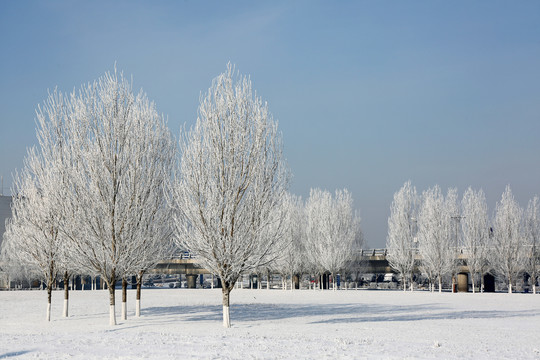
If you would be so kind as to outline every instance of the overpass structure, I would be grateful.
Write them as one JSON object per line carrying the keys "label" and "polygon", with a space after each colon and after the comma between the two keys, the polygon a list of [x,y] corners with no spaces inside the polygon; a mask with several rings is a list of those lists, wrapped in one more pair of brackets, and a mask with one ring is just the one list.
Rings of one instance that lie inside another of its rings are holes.
{"label": "overpass structure", "polygon": [[[147,273],[154,274],[181,274],[186,275],[188,285],[195,284],[195,280],[198,275],[212,274],[205,268],[201,261],[196,256],[189,252],[183,252],[170,259],[161,261],[152,269]],[[396,273],[387,260],[387,249],[364,249],[359,251],[354,262],[353,267],[357,269],[362,273],[381,274]],[[457,285],[458,291],[463,292],[468,292],[468,280],[469,272],[465,262],[466,258],[459,250],[457,260],[461,260],[461,264],[458,268]],[[421,257],[417,254],[417,260],[420,261]]]}
{"label": "overpass structure", "polygon": [[[148,272],[154,274],[183,274],[190,275],[211,274],[211,272],[204,268],[204,266],[198,257],[188,251],[184,251],[170,259],[159,261],[156,266]],[[390,266],[386,258],[386,249],[373,249],[369,250],[361,250],[358,255],[356,261],[365,273],[390,273],[395,271]]]}

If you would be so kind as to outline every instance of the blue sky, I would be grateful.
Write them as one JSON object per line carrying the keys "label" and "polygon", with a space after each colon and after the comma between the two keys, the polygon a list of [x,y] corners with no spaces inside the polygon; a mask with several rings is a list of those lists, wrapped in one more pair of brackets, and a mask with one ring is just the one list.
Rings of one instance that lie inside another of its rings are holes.
{"label": "blue sky", "polygon": [[0,2],[0,175],[4,175],[4,194],[11,185],[11,174],[22,166],[27,147],[35,144],[35,108],[55,86],[66,93],[100,76],[115,65],[133,78],[136,89],[142,88],[168,118],[170,129],[177,136],[181,127],[195,122],[199,96],[231,60],[242,73],[250,75],[257,93],[266,100],[283,133],[286,156],[294,176],[290,191],[306,197],[311,187],[350,189],[360,212],[368,246],[384,247],[387,229],[386,224],[393,193],[409,178],[420,191],[434,185],[457,187],[461,195],[468,185],[485,190],[491,210],[509,183],[522,206],[540,190],[540,1],[475,1],[205,1],[4,1]]}

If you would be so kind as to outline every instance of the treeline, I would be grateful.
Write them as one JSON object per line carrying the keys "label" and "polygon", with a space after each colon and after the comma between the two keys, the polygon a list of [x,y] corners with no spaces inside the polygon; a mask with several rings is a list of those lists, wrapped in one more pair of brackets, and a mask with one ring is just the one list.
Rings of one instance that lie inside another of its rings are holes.
{"label": "treeline", "polygon": [[[110,325],[116,324],[115,284],[123,281],[122,318],[126,319],[126,298],[127,278],[133,276],[137,279],[137,314],[140,314],[140,292],[143,275],[159,261],[169,257],[179,248],[194,252],[205,267],[221,279],[223,300],[223,325],[230,328],[229,296],[240,276],[264,269],[290,274],[306,271],[337,273],[351,259],[353,247],[361,246],[360,220],[354,211],[351,194],[345,190],[336,192],[334,197],[328,191],[312,190],[306,204],[288,192],[290,173],[282,154],[282,137],[266,103],[256,96],[249,78],[241,75],[229,64],[225,72],[214,79],[207,93],[201,97],[195,126],[181,134],[178,143],[172,136],[163,117],[143,91],[134,94],[131,82],[115,70],[69,94],[54,90],[36,112],[38,145],[28,150],[22,171],[14,176],[12,217],[8,223],[2,246],[2,256],[8,271],[37,275],[46,285],[48,297],[47,319],[50,320],[51,292],[58,277],[66,284],[75,273],[101,277],[109,289]],[[68,316],[69,287],[64,285],[64,316]]]}
{"label": "treeline", "polygon": [[525,273],[529,275],[529,280],[535,293],[539,267],[538,243],[540,235],[540,207],[538,195],[531,199],[525,209],[521,208],[513,196],[509,185],[505,190],[492,215],[489,216],[485,196],[482,190],[467,189],[460,200],[456,188],[449,188],[445,196],[439,187],[435,186],[419,194],[409,181],[405,183],[401,189],[395,193],[388,222],[387,257],[392,267],[402,275],[404,291],[408,282],[412,291],[415,268],[419,269],[422,275],[428,278],[432,291],[437,283],[440,292],[443,279],[448,278],[456,279],[461,264],[460,256],[468,267],[473,293],[479,286],[482,291],[484,275],[488,273],[505,280],[510,294],[516,285],[516,281]]}

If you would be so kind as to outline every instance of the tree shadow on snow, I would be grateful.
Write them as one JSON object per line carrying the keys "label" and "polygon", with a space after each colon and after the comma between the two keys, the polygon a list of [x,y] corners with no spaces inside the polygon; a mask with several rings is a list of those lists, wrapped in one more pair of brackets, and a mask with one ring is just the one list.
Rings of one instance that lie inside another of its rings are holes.
{"label": "tree shadow on snow", "polygon": [[28,353],[32,351],[30,350],[25,350],[21,351],[16,351],[0,354],[0,359],[6,359],[8,358],[20,356]]}
{"label": "tree shadow on snow", "polygon": [[[540,311],[534,310],[510,311],[467,311],[451,310],[432,304],[421,304],[410,306],[351,304],[241,304],[231,304],[230,315],[234,322],[255,322],[265,320],[279,320],[296,318],[327,317],[326,319],[311,321],[312,324],[335,323],[375,322],[388,321],[410,321],[495,318],[505,318],[540,315]],[[222,306],[206,305],[192,306],[152,307],[144,309],[144,314],[155,318],[174,317],[171,321],[185,321],[220,321],[222,317]]]}

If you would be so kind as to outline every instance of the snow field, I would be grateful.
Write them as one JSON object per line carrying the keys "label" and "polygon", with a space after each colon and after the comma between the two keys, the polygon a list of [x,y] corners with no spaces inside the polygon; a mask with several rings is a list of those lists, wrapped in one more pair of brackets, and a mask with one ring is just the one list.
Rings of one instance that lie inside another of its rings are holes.
{"label": "snow field", "polygon": [[[70,317],[62,318],[62,291],[53,292],[51,323],[45,321],[46,291],[0,291],[0,359],[176,359],[180,358],[215,359],[370,359],[374,358],[475,359],[491,358],[540,359],[540,295],[522,294],[464,294],[388,291],[324,291],[304,290],[296,291],[235,289],[231,294],[231,329],[223,329],[221,319],[221,289],[144,289],[142,296],[142,317],[135,318],[135,291],[128,291],[128,321],[118,319],[118,326],[108,326],[108,291],[73,291],[70,295]],[[120,314],[120,291],[117,291],[116,313]]]}

